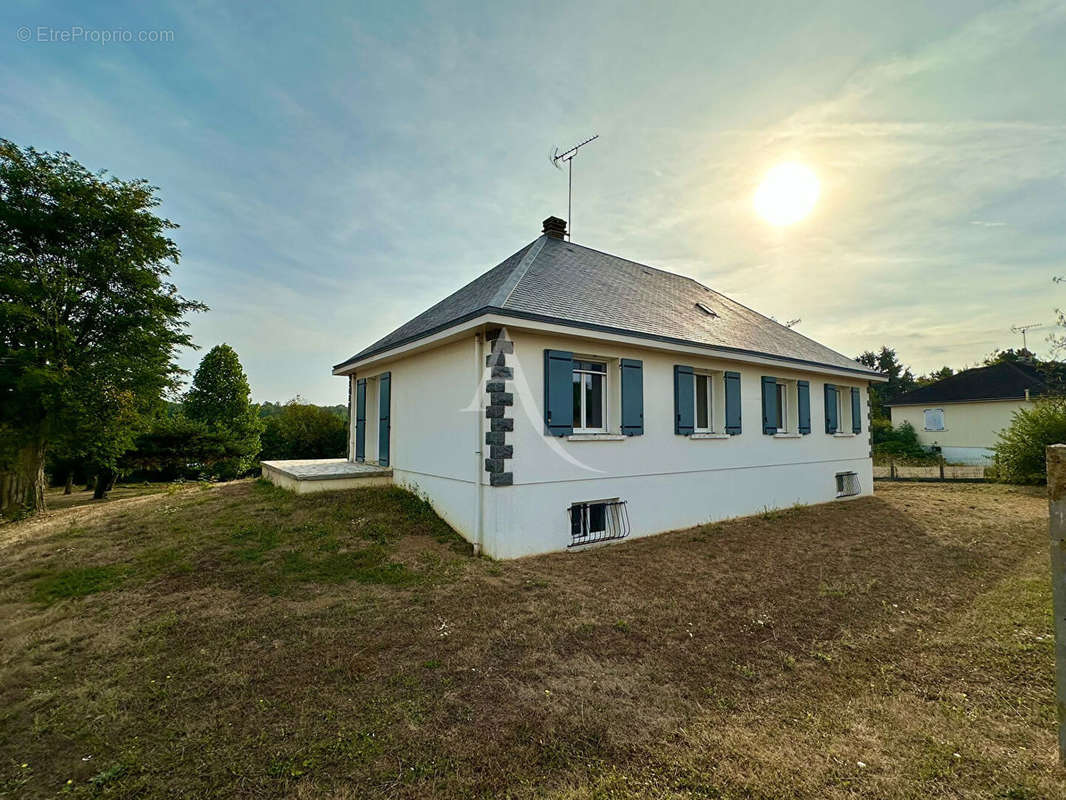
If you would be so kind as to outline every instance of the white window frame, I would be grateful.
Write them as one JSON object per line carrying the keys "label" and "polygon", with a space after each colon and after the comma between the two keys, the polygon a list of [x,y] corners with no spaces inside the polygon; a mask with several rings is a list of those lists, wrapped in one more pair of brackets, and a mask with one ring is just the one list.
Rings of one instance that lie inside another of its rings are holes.
{"label": "white window frame", "polygon": [[[943,408],[928,408],[923,410],[923,430],[931,432],[942,432],[946,430],[946,416]],[[940,416],[940,428],[930,428],[928,422],[928,414],[931,412],[938,412]]]}
{"label": "white window frame", "polygon": [[[574,410],[574,426],[573,430],[575,434],[607,433],[609,429],[608,400],[610,396],[608,385],[610,371],[608,362],[603,359],[574,356],[575,365],[571,374],[588,375],[598,375],[602,377],[601,390],[602,427],[589,427],[585,426],[587,409],[585,399],[584,377],[581,382],[582,386],[580,394],[580,416],[577,409]],[[576,365],[577,362],[587,362],[604,366],[603,372],[579,369]]]}
{"label": "white window frame", "polygon": [[[693,383],[693,433],[716,433],[716,424],[715,405],[716,395],[715,384],[717,375],[710,373],[702,372],[695,372]],[[707,387],[707,426],[703,427],[698,426],[699,413],[698,400],[699,396],[697,386],[700,380],[705,380]]]}
{"label": "white window frame", "polygon": [[788,433],[789,413],[789,403],[790,385],[788,382],[778,379],[776,382],[776,396],[778,411],[778,416],[780,423],[776,428],[776,433]]}
{"label": "white window frame", "polygon": [[839,435],[852,433],[851,408],[851,387],[837,385],[837,428],[836,433]]}

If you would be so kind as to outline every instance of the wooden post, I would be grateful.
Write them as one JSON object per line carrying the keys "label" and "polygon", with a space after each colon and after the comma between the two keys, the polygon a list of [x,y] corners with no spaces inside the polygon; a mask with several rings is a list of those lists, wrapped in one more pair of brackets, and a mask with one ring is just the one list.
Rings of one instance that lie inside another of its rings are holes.
{"label": "wooden post", "polygon": [[945,460],[942,455],[939,459],[939,477],[942,482],[945,477]]}
{"label": "wooden post", "polygon": [[1057,444],[1046,447],[1049,507],[1049,521],[1051,574],[1053,595],[1053,610],[1055,625],[1055,644],[1058,734],[1060,763],[1066,766],[1066,444]]}
{"label": "wooden post", "polygon": [[895,466],[894,459],[890,459],[890,479],[893,480],[896,478],[896,471]]}

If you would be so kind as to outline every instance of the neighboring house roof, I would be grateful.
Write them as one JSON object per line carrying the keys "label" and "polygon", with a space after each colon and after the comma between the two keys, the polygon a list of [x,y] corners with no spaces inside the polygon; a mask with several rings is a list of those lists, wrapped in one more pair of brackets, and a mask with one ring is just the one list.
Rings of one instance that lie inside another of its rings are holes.
{"label": "neighboring house roof", "polygon": [[1049,387],[1039,373],[1030,365],[1017,362],[1002,362],[991,366],[970,369],[903,394],[885,405],[891,406],[990,400],[1017,399],[1024,398],[1028,389],[1032,397],[1049,392]]}
{"label": "neighboring house roof", "polygon": [[479,315],[487,313],[684,344],[693,344],[846,370],[877,379],[879,373],[760,314],[691,279],[614,256],[548,235],[543,235],[495,267],[343,363],[337,369],[428,336]]}

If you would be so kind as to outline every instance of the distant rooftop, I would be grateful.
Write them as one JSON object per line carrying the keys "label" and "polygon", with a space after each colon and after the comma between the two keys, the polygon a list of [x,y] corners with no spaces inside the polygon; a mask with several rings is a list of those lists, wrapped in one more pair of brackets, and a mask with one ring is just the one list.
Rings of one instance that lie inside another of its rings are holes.
{"label": "distant rooftop", "polygon": [[845,370],[877,379],[877,372],[760,314],[691,279],[579,245],[561,238],[564,221],[552,217],[545,221],[546,233],[457,291],[336,367],[340,368],[428,336],[485,313],[676,343],[712,347],[717,349]]}
{"label": "distant rooftop", "polygon": [[1049,387],[1036,369],[1024,362],[1002,362],[991,366],[969,369],[931,384],[923,386],[903,394],[889,402],[889,406],[988,400],[1023,399],[1027,389],[1033,397],[1049,392]]}

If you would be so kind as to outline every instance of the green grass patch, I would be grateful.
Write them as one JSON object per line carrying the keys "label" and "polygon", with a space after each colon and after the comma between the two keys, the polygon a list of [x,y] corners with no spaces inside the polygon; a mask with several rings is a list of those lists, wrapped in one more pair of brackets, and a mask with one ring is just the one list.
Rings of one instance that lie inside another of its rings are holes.
{"label": "green grass patch", "polygon": [[406,585],[418,582],[419,575],[409,570],[402,564],[388,562],[384,548],[374,546],[360,550],[331,553],[318,557],[311,557],[300,551],[288,551],[282,554],[281,573],[291,581],[307,583],[340,583],[351,581],[366,584]]}
{"label": "green grass patch", "polygon": [[31,596],[35,602],[50,603],[63,599],[83,597],[117,588],[125,579],[127,568],[119,564],[103,565],[72,568],[56,572],[37,579],[33,586]]}

